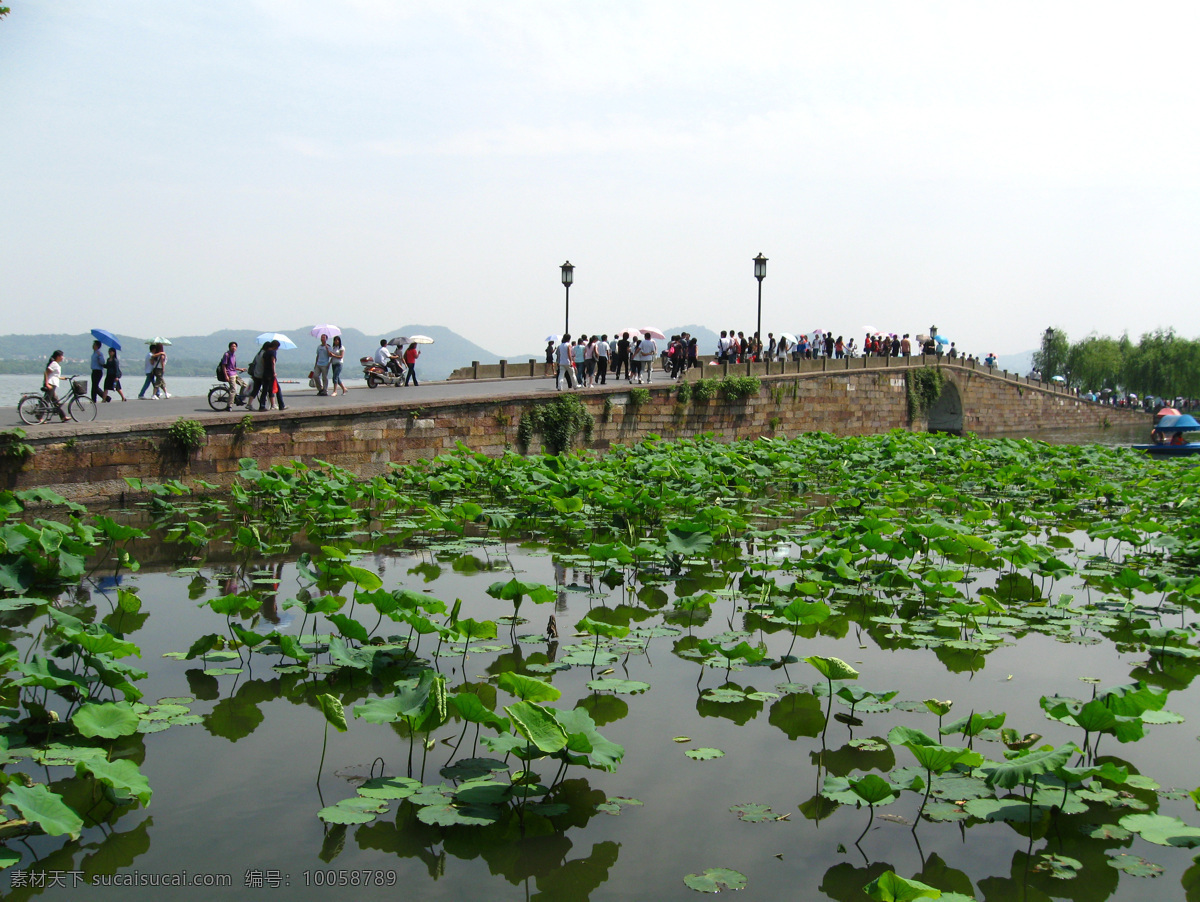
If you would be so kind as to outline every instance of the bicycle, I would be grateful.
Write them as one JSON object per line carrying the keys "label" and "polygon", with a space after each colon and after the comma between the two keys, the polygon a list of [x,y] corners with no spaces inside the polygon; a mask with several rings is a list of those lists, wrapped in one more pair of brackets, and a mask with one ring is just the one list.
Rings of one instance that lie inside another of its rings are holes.
{"label": "bicycle", "polygon": [[73,376],[68,379],[71,388],[70,395],[67,399],[48,399],[44,393],[29,393],[23,394],[18,404],[18,413],[23,422],[30,425],[43,424],[56,414],[64,419],[68,416],[77,422],[88,422],[95,419],[97,412],[97,405],[87,396],[88,388],[88,380],[81,376]]}
{"label": "bicycle", "polygon": [[[217,382],[210,390],[207,397],[209,406],[215,411],[229,411],[232,407],[232,399],[228,382]],[[240,391],[249,385],[241,376],[236,376],[236,383]]]}

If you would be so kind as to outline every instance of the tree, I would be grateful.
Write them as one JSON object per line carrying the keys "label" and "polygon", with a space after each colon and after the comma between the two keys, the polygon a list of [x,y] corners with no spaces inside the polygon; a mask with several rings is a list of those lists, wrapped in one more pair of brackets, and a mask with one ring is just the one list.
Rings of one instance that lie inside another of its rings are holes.
{"label": "tree", "polygon": [[1127,353],[1123,380],[1127,388],[1144,395],[1158,395],[1163,397],[1194,396],[1200,392],[1200,342],[1178,337],[1172,329],[1143,334],[1137,346]]}
{"label": "tree", "polygon": [[1070,347],[1067,364],[1071,386],[1083,390],[1117,389],[1121,383],[1125,363],[1124,355],[1128,345],[1128,338],[1123,336],[1123,342],[1105,336],[1101,337],[1093,333]]}
{"label": "tree", "polygon": [[1063,330],[1050,327],[1043,333],[1041,349],[1033,354],[1033,365],[1041,374],[1042,380],[1048,380],[1057,375],[1066,375],[1070,349],[1067,333]]}

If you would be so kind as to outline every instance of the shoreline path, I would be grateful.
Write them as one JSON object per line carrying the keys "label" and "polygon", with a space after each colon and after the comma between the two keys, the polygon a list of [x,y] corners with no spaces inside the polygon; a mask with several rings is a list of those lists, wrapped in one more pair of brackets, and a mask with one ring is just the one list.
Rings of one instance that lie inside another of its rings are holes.
{"label": "shoreline path", "polygon": [[[497,399],[530,394],[556,395],[553,376],[545,377],[425,382],[415,387],[382,386],[374,389],[356,388],[352,396],[320,396],[303,382],[303,387],[284,386],[285,410],[249,411],[256,422],[269,423],[284,422],[298,414],[317,410],[349,414],[355,411],[388,408],[406,412],[431,401]],[[235,406],[229,413],[213,411],[208,405],[206,396],[174,397],[159,401],[136,400],[136,395],[129,402],[100,403],[96,420],[84,423],[54,421],[39,425],[27,425],[20,420],[15,404],[0,410],[0,429],[22,428],[30,438],[121,432],[131,427],[170,425],[181,417],[204,423],[211,420],[227,422],[230,417],[240,420],[248,409]],[[601,389],[619,390],[625,385],[623,381]]]}

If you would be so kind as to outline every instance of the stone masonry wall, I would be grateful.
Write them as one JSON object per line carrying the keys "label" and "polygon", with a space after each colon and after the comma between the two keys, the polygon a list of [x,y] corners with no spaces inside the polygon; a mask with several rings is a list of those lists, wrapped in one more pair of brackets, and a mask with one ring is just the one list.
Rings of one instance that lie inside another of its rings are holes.
{"label": "stone masonry wall", "polygon": [[[489,401],[432,401],[416,412],[393,408],[347,406],[333,411],[296,411],[293,416],[255,420],[253,431],[239,432],[240,415],[232,414],[206,419],[207,443],[189,457],[173,450],[165,440],[167,427],[102,427],[70,440],[30,437],[35,453],[21,468],[9,463],[0,468],[0,484],[17,489],[44,486],[78,501],[107,502],[128,492],[124,478],[202,480],[222,487],[230,482],[243,457],[254,458],[264,467],[296,460],[324,460],[365,476],[386,472],[390,464],[433,457],[462,445],[494,457],[516,446],[518,420],[529,407],[548,402],[544,392]],[[650,385],[650,401],[635,409],[627,386],[589,390],[580,396],[594,419],[593,448],[638,441],[652,433],[669,439],[711,433],[724,440],[824,431],[839,435],[868,435],[898,429],[926,430],[925,421],[909,423],[904,369],[873,368],[764,377],[758,396],[738,401],[678,402],[672,382]],[[961,396],[965,429],[980,432],[1009,432],[1031,428],[1099,427],[1106,422],[1149,423],[1149,415],[1101,406],[966,368],[943,366],[943,372]],[[541,451],[539,439],[529,451]],[[613,401],[606,416],[605,398]]]}

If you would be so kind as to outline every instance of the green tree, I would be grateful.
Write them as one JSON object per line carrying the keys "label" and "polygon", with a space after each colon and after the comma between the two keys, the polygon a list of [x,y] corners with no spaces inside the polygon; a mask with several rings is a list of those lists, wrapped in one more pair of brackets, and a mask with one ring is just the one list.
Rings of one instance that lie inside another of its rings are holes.
{"label": "green tree", "polygon": [[1033,354],[1033,366],[1041,373],[1043,380],[1048,380],[1057,375],[1066,375],[1070,348],[1067,334],[1064,330],[1051,327],[1043,333],[1041,349]]}
{"label": "green tree", "polygon": [[1126,335],[1119,340],[1093,333],[1070,347],[1067,363],[1071,386],[1083,390],[1117,389],[1121,385],[1125,362],[1124,356],[1129,345]]}
{"label": "green tree", "polygon": [[1130,349],[1126,356],[1123,380],[1127,389],[1143,395],[1159,395],[1165,397],[1200,395],[1200,342],[1178,337],[1172,329],[1159,329],[1152,333],[1143,334],[1137,346]]}

